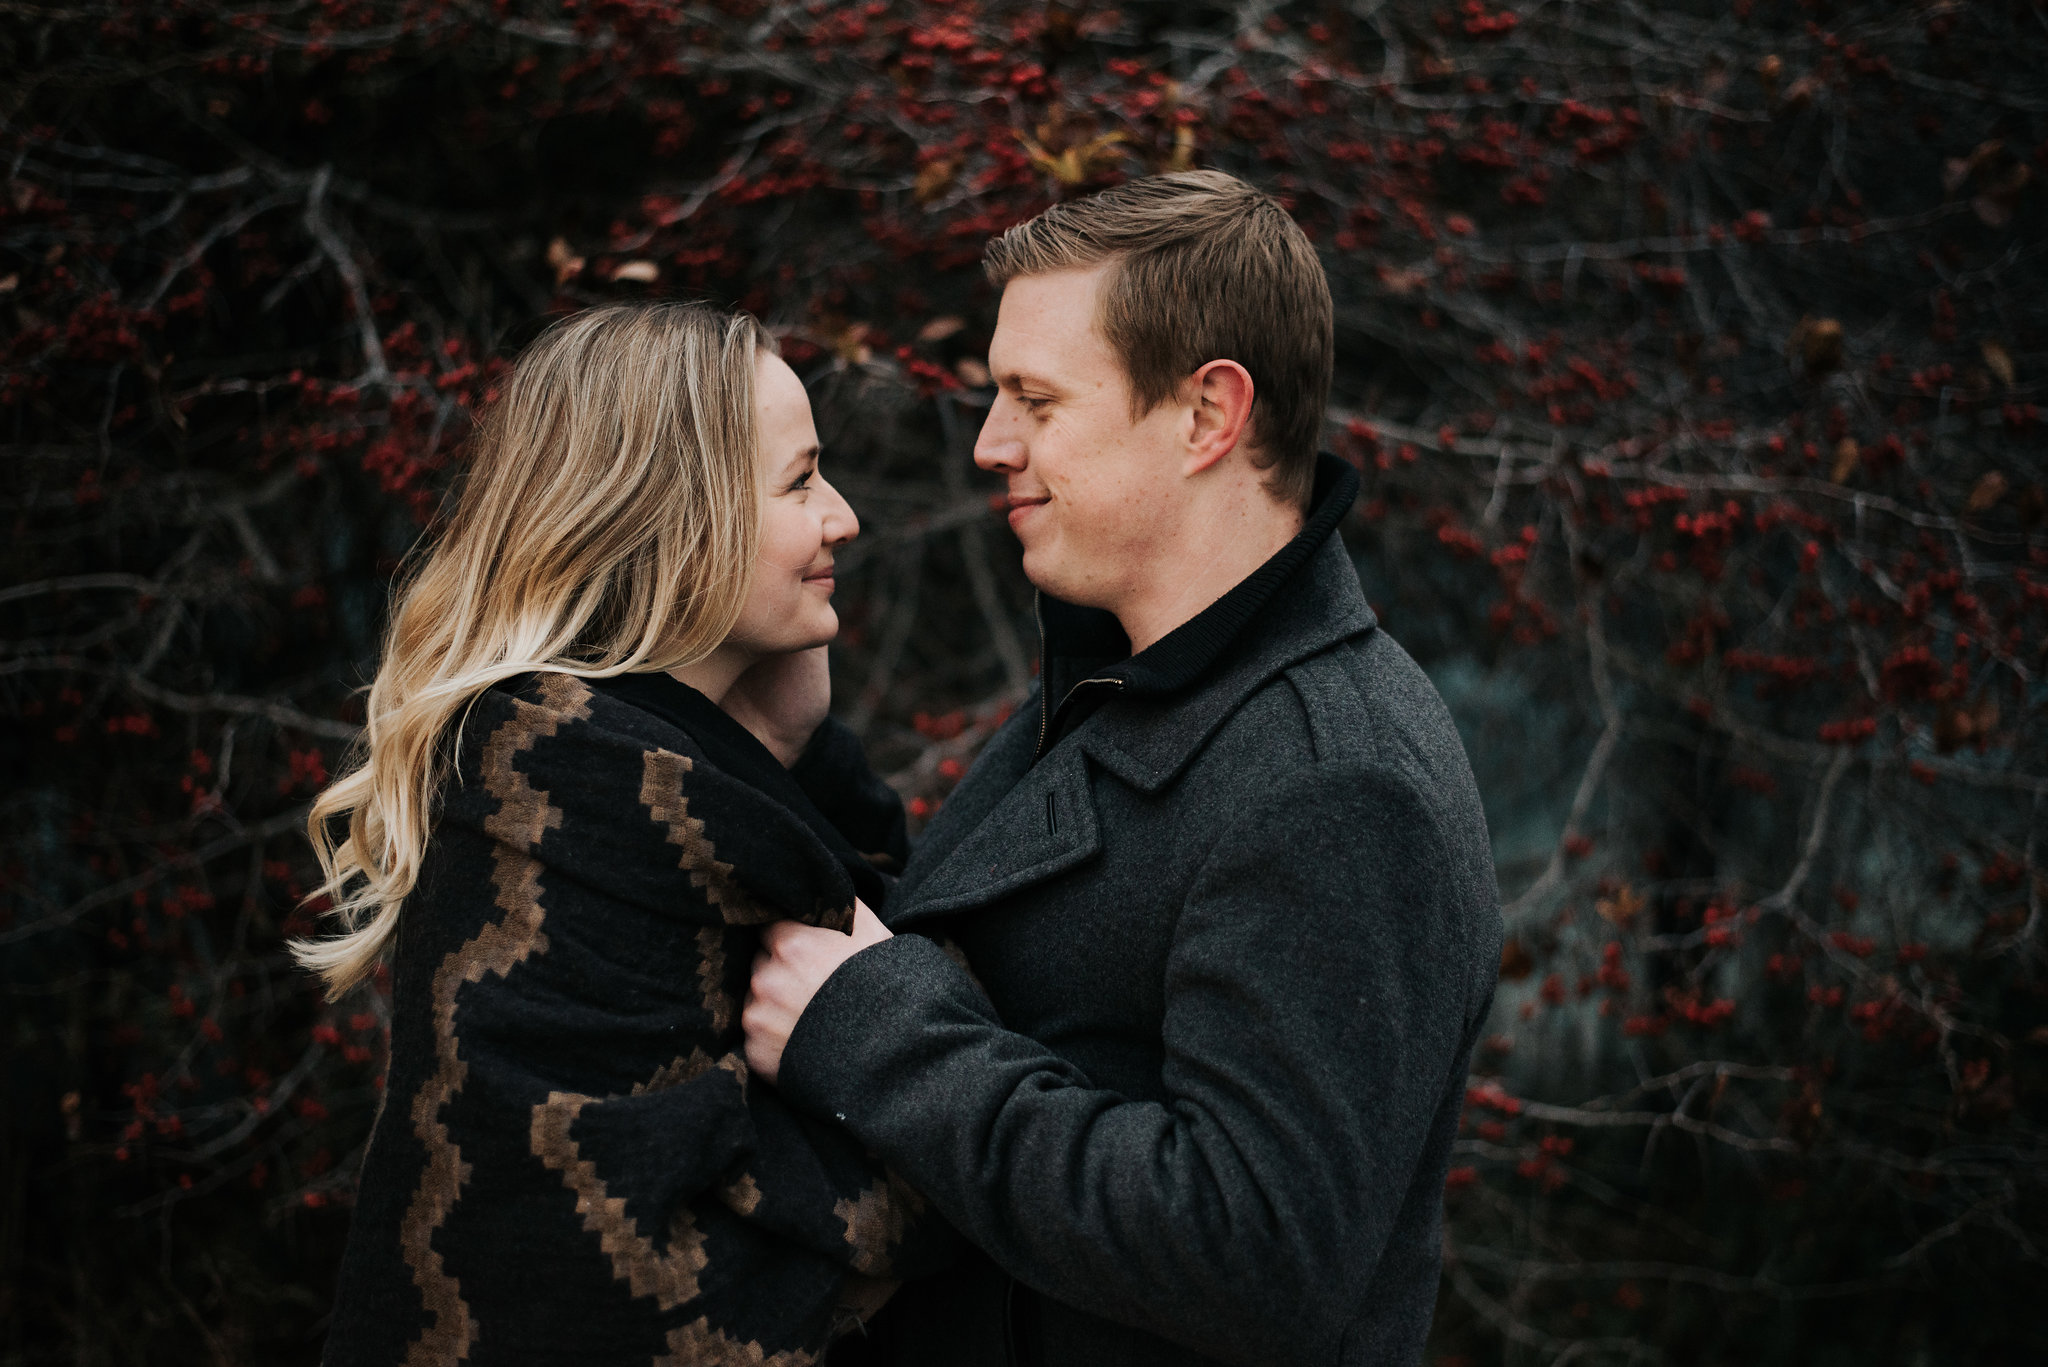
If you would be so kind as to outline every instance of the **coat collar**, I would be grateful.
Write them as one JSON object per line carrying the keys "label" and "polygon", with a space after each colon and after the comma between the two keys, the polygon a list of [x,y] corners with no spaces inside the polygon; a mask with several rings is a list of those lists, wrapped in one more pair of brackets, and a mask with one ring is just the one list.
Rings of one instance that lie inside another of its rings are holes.
{"label": "coat collar", "polygon": [[1131,655],[1129,640],[1111,612],[1074,606],[1041,594],[1038,601],[1045,626],[1045,677],[1056,694],[1062,694],[1078,680],[1064,675],[1099,672],[1123,681],[1123,696],[1176,694],[1192,685],[1234,645],[1260,612],[1319,551],[1357,498],[1359,481],[1353,468],[1328,453],[1319,454],[1309,512],[1301,531],[1273,556],[1208,607],[1140,653]]}
{"label": "coat collar", "polygon": [[[1134,788],[1152,794],[1169,784],[1252,693],[1292,666],[1336,643],[1372,631],[1377,623],[1335,527],[1356,496],[1356,474],[1327,456],[1319,470],[1315,510],[1302,535],[1198,618],[1202,629],[1182,636],[1191,622],[1158,644],[1179,640],[1174,651],[1155,658],[1158,645],[1133,659],[1094,658],[1096,668],[1115,671],[1126,684],[1034,763],[1039,723],[1021,715],[995,737],[922,839],[884,917],[892,927],[988,903],[1071,868],[1097,853],[1103,845],[1088,774],[1089,760]],[[1111,615],[1059,605],[1068,614],[1060,642],[1070,650],[1129,648]]]}
{"label": "coat collar", "polygon": [[1199,683],[1168,694],[1125,693],[1109,701],[1072,738],[1081,749],[1125,783],[1147,793],[1157,792],[1176,778],[1216,730],[1257,690],[1292,666],[1338,642],[1374,630],[1377,620],[1365,599],[1356,570],[1340,539],[1328,535],[1284,592],[1275,593],[1235,636],[1234,647],[1207,669]]}
{"label": "coat collar", "polygon": [[[1252,688],[1304,655],[1373,625],[1355,574],[1333,533],[1357,497],[1358,479],[1351,467],[1326,453],[1319,456],[1310,513],[1300,533],[1222,597],[1144,651],[1131,656],[1127,637],[1110,612],[1067,604],[1040,594],[1043,657],[1038,754],[1043,756],[1098,705],[1146,720],[1176,710],[1178,701],[1208,699],[1232,679],[1243,677]],[[1220,721],[1245,695],[1227,686]],[[1183,754],[1157,782],[1163,783],[1186,760]],[[1192,741],[1189,753],[1213,730],[1213,723]],[[1124,769],[1102,756],[1128,782]],[[1334,628],[1340,636],[1317,636]]]}

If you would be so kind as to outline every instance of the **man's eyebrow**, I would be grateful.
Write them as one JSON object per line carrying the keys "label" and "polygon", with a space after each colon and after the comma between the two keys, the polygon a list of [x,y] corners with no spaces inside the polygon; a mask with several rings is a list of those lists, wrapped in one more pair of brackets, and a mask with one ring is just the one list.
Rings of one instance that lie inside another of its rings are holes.
{"label": "man's eyebrow", "polygon": [[1061,386],[1042,376],[1023,372],[1012,372],[1000,377],[999,386],[1005,389],[1013,389],[1032,388],[1057,392],[1063,392]]}

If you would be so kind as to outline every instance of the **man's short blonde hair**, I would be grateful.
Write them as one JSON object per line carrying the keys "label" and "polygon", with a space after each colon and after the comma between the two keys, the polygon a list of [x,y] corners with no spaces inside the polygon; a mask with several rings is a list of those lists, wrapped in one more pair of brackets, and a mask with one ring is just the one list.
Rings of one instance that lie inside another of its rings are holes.
{"label": "man's short blonde hair", "polygon": [[1257,467],[1270,470],[1266,485],[1277,498],[1307,505],[1333,368],[1333,307],[1327,279],[1309,239],[1272,197],[1225,173],[1204,170],[1139,178],[1087,198],[1060,203],[993,240],[983,254],[987,277],[998,289],[1020,277],[1114,262],[1103,293],[1098,324],[1127,369],[1137,418],[1175,394],[1194,371],[1212,360],[1234,360],[1250,374],[1256,391],[1250,431]]}

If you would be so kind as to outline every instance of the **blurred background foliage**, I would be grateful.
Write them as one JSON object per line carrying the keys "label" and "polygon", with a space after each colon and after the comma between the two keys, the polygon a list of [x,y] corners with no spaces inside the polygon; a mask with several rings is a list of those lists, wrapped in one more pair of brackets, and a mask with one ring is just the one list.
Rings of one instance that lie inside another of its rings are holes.
{"label": "blurred background foliage", "polygon": [[1328,440],[1366,476],[1347,534],[1370,598],[1452,703],[1486,795],[1511,936],[1453,1174],[1433,1363],[2038,1361],[2048,1243],[2048,1039],[2042,919],[2048,644],[2047,277],[2048,11],[2039,0],[1167,3],[370,0],[10,2],[0,7],[0,446],[6,461],[0,660],[8,785],[0,831],[0,991],[6,1002],[0,1165],[0,1361],[312,1362],[384,1057],[381,987],[329,1008],[281,950],[309,926],[305,801],[346,758],[394,570],[459,474],[469,417],[545,320],[602,298],[701,296],[757,310],[812,388],[832,470],[867,528],[843,567],[837,702],[921,819],[1030,685],[1037,640],[1014,548],[970,462],[994,303],[975,264],[985,238],[1059,198],[1160,169],[1215,165],[1280,194],[1323,252],[1337,301],[1339,365]]}

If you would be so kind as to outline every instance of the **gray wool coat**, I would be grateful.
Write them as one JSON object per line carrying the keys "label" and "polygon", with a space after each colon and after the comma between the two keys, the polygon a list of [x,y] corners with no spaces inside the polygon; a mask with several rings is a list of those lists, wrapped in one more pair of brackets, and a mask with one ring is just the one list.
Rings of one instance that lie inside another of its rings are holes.
{"label": "gray wool coat", "polygon": [[1416,1364],[1436,1300],[1443,1187],[1473,1046],[1494,991],[1502,928],[1486,830],[1469,765],[1449,715],[1426,676],[1376,622],[1333,526],[1354,497],[1354,477],[1326,457],[1308,528],[1270,564],[1160,645],[1117,663],[1114,625],[1061,607],[1078,649],[1063,656],[1055,629],[1044,660],[1048,706],[1036,696],[998,732],[931,824],[887,906],[894,939],[857,954],[831,975],[797,1024],[778,1081],[791,1103],[841,1123],[931,1200],[986,1257],[901,1292],[878,1324],[874,1356],[902,1364],[1137,1367],[1141,1364]]}

